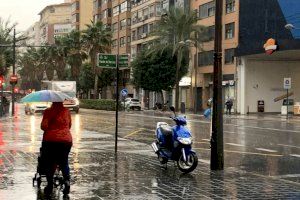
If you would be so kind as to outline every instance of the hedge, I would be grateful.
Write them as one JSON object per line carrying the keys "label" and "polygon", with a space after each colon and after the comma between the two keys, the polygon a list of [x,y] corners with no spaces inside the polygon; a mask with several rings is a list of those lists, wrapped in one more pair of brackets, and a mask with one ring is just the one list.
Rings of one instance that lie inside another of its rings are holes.
{"label": "hedge", "polygon": [[[101,110],[115,111],[116,104],[115,100],[109,99],[81,99],[80,102],[80,108],[92,109]],[[121,110],[123,109],[121,103],[119,106],[119,110]]]}

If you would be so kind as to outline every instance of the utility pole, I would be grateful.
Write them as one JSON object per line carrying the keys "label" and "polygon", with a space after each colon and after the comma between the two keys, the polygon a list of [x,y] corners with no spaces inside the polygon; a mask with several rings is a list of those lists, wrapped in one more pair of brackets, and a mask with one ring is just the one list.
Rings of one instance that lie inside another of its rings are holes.
{"label": "utility pole", "polygon": [[[15,67],[16,61],[16,31],[14,27],[13,43],[13,77],[15,74],[15,69],[16,65]],[[12,116],[16,115],[15,114],[15,95],[14,93],[15,83],[10,84],[12,85]]]}
{"label": "utility pole", "polygon": [[212,125],[211,148],[211,162],[210,166],[211,170],[224,170],[224,160],[223,137],[223,112],[222,89],[222,26],[223,4],[223,0],[216,0],[215,19],[215,28],[214,59],[214,66],[213,89],[213,104]]}

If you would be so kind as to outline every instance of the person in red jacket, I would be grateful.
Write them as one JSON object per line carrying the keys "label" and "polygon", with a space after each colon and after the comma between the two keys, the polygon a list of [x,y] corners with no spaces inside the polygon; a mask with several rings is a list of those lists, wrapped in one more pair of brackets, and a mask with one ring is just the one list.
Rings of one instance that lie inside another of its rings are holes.
{"label": "person in red jacket", "polygon": [[52,106],[44,111],[43,118],[41,125],[41,129],[44,131],[42,143],[42,156],[45,166],[47,166],[47,169],[45,169],[47,181],[48,184],[45,188],[45,194],[51,194],[53,189],[53,178],[57,165],[59,166],[62,172],[65,181],[64,184],[65,186],[63,192],[64,194],[68,194],[70,190],[70,171],[68,161],[68,156],[72,146],[72,136],[70,131],[71,125],[71,118],[70,111],[64,107],[62,102],[53,102]]}

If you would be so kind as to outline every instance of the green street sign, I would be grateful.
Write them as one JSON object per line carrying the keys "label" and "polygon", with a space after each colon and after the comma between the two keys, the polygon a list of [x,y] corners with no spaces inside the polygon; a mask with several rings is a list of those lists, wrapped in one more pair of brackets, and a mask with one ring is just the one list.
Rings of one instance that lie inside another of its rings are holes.
{"label": "green street sign", "polygon": [[122,55],[119,55],[119,67],[122,67],[120,68],[125,67],[123,68],[128,67],[129,58],[130,57],[126,54]]}
{"label": "green street sign", "polygon": [[97,66],[103,68],[116,68],[116,55],[110,54],[98,54],[97,62]]}

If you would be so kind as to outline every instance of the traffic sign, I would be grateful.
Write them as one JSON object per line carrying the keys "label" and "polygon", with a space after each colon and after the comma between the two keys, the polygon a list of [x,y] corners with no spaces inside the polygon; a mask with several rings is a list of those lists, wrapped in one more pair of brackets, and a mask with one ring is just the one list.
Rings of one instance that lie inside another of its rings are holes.
{"label": "traffic sign", "polygon": [[124,98],[125,97],[128,95],[128,90],[125,88],[121,90],[121,94]]}
{"label": "traffic sign", "polygon": [[291,78],[284,78],[284,89],[289,90],[287,89],[291,89]]}
{"label": "traffic sign", "polygon": [[98,54],[97,59],[97,66],[103,68],[116,68],[116,55],[110,54]]}
{"label": "traffic sign", "polygon": [[17,84],[18,80],[18,79],[17,75],[11,75],[10,79],[10,83],[13,84]]}
{"label": "traffic sign", "polygon": [[119,67],[122,68],[128,67],[129,57],[127,54],[122,54],[124,55],[119,55]]}

